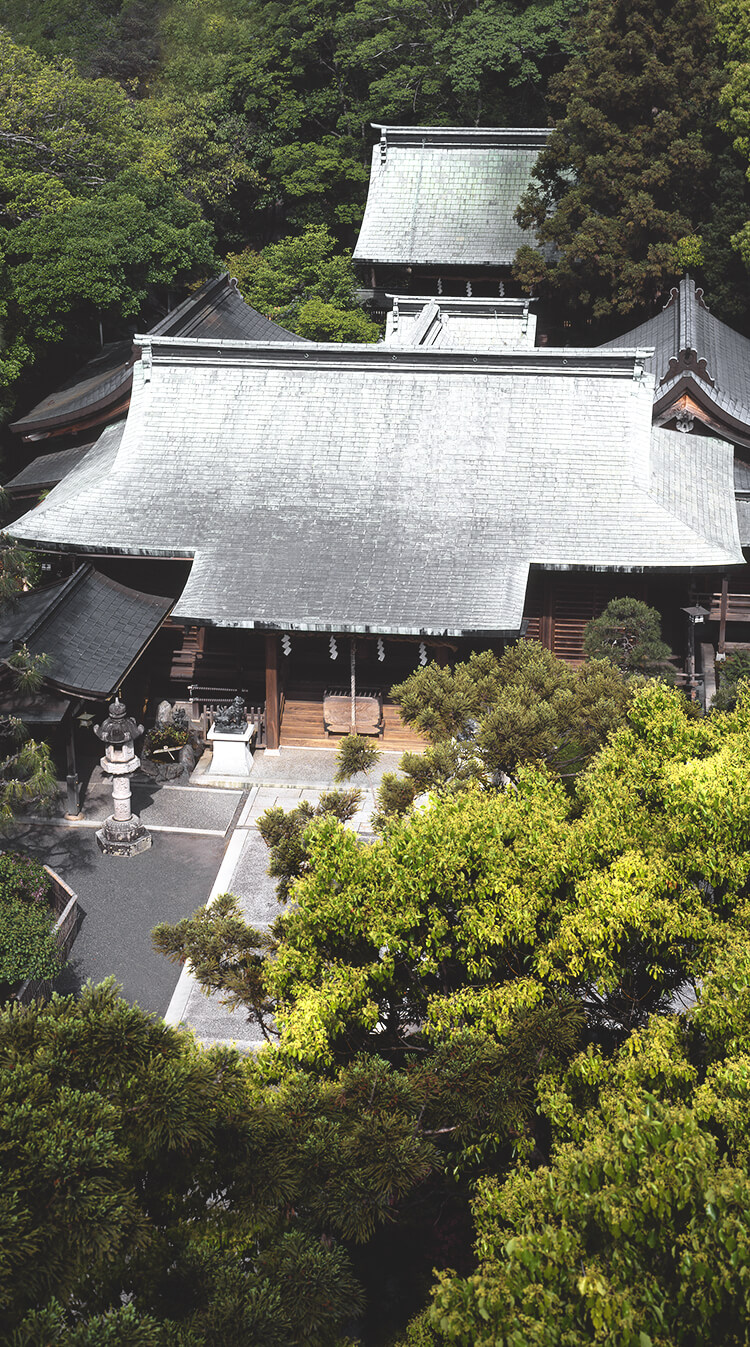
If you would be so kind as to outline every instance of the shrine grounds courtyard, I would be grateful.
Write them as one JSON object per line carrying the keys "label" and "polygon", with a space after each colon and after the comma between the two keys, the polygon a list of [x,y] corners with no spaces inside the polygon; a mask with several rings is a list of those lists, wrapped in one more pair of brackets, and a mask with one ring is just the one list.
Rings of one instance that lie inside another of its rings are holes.
{"label": "shrine grounds courtyard", "polygon": [[[303,798],[314,802],[334,785],[335,750],[284,748],[278,757],[256,752],[247,787],[233,790],[169,783],[158,785],[140,773],[133,779],[133,807],[153,834],[153,846],[132,859],[103,856],[94,835],[111,809],[111,789],[97,766],[93,766],[82,798],[82,819],[66,821],[63,785],[58,808],[49,818],[31,817],[14,824],[3,836],[3,848],[25,851],[52,867],[77,894],[84,915],[69,963],[55,985],[59,992],[75,992],[86,982],[114,976],[127,1000],[176,1024],[188,1025],[202,1041],[231,1042],[249,1050],[262,1040],[259,1031],[248,1025],[244,1012],[227,1012],[217,996],[205,996],[190,974],[154,951],[149,933],[158,922],[177,922],[223,891],[236,893],[247,921],[260,928],[269,926],[279,910],[273,881],[267,873],[268,851],[257,830],[257,818],[275,803],[292,810]],[[400,754],[384,752],[375,770],[348,783],[363,790],[363,806],[348,826],[369,837],[375,790],[384,772],[396,770]]]}

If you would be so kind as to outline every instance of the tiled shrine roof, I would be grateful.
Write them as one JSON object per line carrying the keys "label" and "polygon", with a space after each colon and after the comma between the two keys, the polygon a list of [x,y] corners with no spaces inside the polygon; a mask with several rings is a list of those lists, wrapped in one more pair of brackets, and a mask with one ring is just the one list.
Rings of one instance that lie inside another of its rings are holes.
{"label": "tiled shrine roof", "polygon": [[471,351],[514,350],[534,347],[536,330],[536,315],[529,311],[533,300],[508,298],[472,298],[401,296],[389,296],[393,303],[386,320],[385,343],[390,346],[433,346]]}
{"label": "tiled shrine roof", "polygon": [[44,548],[195,559],[175,617],[228,626],[418,634],[517,634],[521,625],[529,567],[643,569],[726,566],[742,563],[734,504],[732,447],[721,440],[651,428],[653,381],[642,369],[646,352],[554,350],[483,352],[365,346],[257,344],[143,337],[128,420],[119,446],[110,432],[42,503],[12,526],[13,534]]}
{"label": "tiled shrine roof", "polygon": [[132,590],[106,577],[89,565],[79,566],[71,577],[21,597],[12,607],[5,607],[0,620],[0,658],[7,658],[20,643],[26,644],[32,654],[45,654],[49,661],[45,673],[46,681],[61,691],[95,697],[106,697],[115,691],[167,614],[173,600]]}
{"label": "tiled shrine roof", "polygon": [[547,129],[484,129],[433,127],[394,127],[377,124],[381,139],[373,146],[371,175],[365,212],[353,260],[396,265],[438,265],[510,267],[521,244],[534,242],[534,236],[518,226],[513,216],[530,181],[532,168],[550,133]]}
{"label": "tiled shrine roof", "polygon": [[[44,438],[47,434],[75,429],[79,423],[86,425],[106,420],[117,411],[125,411],[131,387],[134,357],[133,342],[124,341],[108,345],[61,387],[44,399],[10,427],[17,433],[30,438]],[[227,339],[278,341],[302,343],[306,341],[258,313],[243,300],[233,279],[226,273],[204,284],[150,330],[153,335],[186,336]]]}
{"label": "tiled shrine roof", "polygon": [[[663,422],[677,416],[679,411],[690,414],[737,443],[750,447],[750,341],[710,313],[703,301],[702,292],[689,276],[671,291],[670,300],[659,314],[618,338],[605,344],[607,349],[637,345],[652,346],[655,352],[646,364],[655,377],[654,415]],[[689,399],[682,405],[680,398]]]}

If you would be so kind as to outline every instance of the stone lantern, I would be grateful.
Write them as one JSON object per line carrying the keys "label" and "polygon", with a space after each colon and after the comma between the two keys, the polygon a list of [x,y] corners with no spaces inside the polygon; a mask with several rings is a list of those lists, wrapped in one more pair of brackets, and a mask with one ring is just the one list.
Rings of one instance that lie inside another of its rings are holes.
{"label": "stone lantern", "polygon": [[109,715],[100,726],[94,726],[94,732],[105,745],[105,756],[100,759],[102,770],[113,779],[113,814],[107,818],[103,826],[96,834],[97,842],[102,852],[113,855],[132,856],[147,850],[152,844],[152,837],[137,815],[131,812],[131,789],[130,776],[140,767],[140,759],[135,755],[133,740],[143,733],[143,727],[127,716],[124,704],[116,697],[109,707]]}

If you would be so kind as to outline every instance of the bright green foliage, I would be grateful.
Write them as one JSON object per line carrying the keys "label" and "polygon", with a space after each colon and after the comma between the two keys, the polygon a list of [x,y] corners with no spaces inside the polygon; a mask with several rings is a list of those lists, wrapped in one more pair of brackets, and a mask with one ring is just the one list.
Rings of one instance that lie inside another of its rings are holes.
{"label": "bright green foliage", "polygon": [[392,687],[391,695],[398,703],[402,719],[419,733],[428,735],[433,742],[450,739],[464,732],[470,720],[485,714],[493,704],[501,685],[497,659],[489,650],[478,654],[473,652],[467,662],[442,667],[433,661],[411,675],[403,682]]}
{"label": "bright green foliage", "polygon": [[553,256],[526,247],[519,252],[516,271],[521,283],[550,285],[567,305],[601,318],[644,308],[665,294],[681,270],[680,240],[699,234],[700,221],[709,215],[712,183],[710,146],[719,76],[713,45],[713,12],[708,0],[593,0],[582,12],[575,31],[579,50],[560,76],[550,82],[550,91],[563,113],[537,166],[538,185],[528,190],[518,215],[524,226],[536,228],[540,244],[553,246]]}
{"label": "bright green foliage", "polygon": [[441,668],[434,661],[391,689],[405,722],[431,738],[434,744],[422,755],[405,754],[400,764],[419,791],[432,790],[475,778],[494,785],[504,776],[515,778],[521,762],[544,761],[565,776],[575,772],[623,719],[630,694],[620,675],[601,660],[590,660],[576,672],[535,641],[517,643],[497,659],[491,652],[473,653],[467,662]]}
{"label": "bright green foliage", "polygon": [[[736,711],[696,720],[677,691],[653,680],[636,689],[624,723],[578,777],[572,795],[543,768],[521,767],[514,787],[490,794],[474,788],[446,794],[386,825],[380,840],[364,846],[331,817],[312,820],[303,838],[308,858],[260,973],[281,1038],[259,1054],[258,1071],[274,1085],[297,1063],[313,1078],[353,1062],[365,1075],[385,1058],[402,1062],[411,1086],[430,1080],[435,1091],[422,1115],[455,1182],[479,1177],[475,1200],[478,1267],[472,1274],[442,1273],[432,1309],[413,1323],[402,1342],[410,1347],[445,1347],[446,1343],[554,1347],[594,1341],[688,1347],[698,1341],[743,1342],[750,1249],[747,1164],[750,1153],[750,906],[750,701],[741,688]],[[670,1015],[674,998],[693,994],[700,1002],[688,1019]]]}
{"label": "bright green foliage", "polygon": [[554,1144],[550,1164],[533,1172],[522,1169],[501,1185],[491,1179],[480,1184],[475,1206],[479,1268],[468,1281],[444,1274],[427,1318],[438,1343],[550,1345],[595,1341],[689,1347],[698,1342],[744,1343],[749,1309],[750,1240],[748,1159],[750,1155],[750,1018],[748,1014],[750,973],[746,941],[729,945],[703,986],[696,1009],[684,1018],[655,1018],[646,1030],[633,1033],[613,1057],[591,1046],[560,1072],[553,1072],[540,1084],[541,1108],[551,1125]]}
{"label": "bright green foliage", "polygon": [[250,250],[226,257],[226,266],[237,279],[242,295],[254,308],[303,336],[316,340],[375,341],[379,328],[365,317],[354,301],[355,274],[349,256],[334,253],[335,239],[324,225],[309,225],[300,236],[286,238],[258,252]]}
{"label": "bright green foliage", "polygon": [[[329,1063],[363,1049],[376,1053],[407,1050],[419,1025],[437,1042],[463,1031],[502,1036],[520,1007],[530,1009],[551,996],[579,1003],[602,1041],[617,1040],[667,1008],[675,989],[700,977],[738,920],[744,931],[744,895],[750,876],[750,786],[745,765],[750,731],[750,704],[742,697],[733,715],[698,721],[689,715],[683,696],[660,683],[648,683],[635,695],[625,724],[579,777],[572,796],[542,768],[520,767],[514,788],[497,794],[474,789],[449,793],[404,817],[389,819],[380,841],[366,847],[331,818],[312,819],[294,843],[304,848],[304,863],[294,858],[294,900],[274,925],[275,946],[259,972],[281,1033],[282,1055],[311,1065]],[[243,1000],[252,1015],[255,995],[250,984]]]}
{"label": "bright green foliage", "polygon": [[165,139],[144,133],[139,115],[116,84],[81,79],[70,64],[46,65],[32,50],[16,46],[0,29],[0,316],[4,329],[4,347],[0,361],[0,387],[12,385],[34,353],[72,329],[90,342],[97,338],[100,318],[110,338],[122,334],[124,321],[140,313],[153,287],[167,287],[214,265],[210,229],[174,180],[178,170]]}
{"label": "bright green foliage", "polygon": [[360,773],[367,773],[376,766],[380,756],[379,751],[369,738],[355,734],[348,734],[341,739],[336,756],[336,769],[335,778],[337,782],[345,781]]}
{"label": "bright green foliage", "polygon": [[324,792],[315,806],[304,800],[296,809],[286,812],[279,806],[269,808],[258,820],[258,830],[270,850],[269,873],[278,879],[277,892],[280,901],[284,901],[289,895],[294,880],[308,867],[308,853],[303,834],[314,817],[332,816],[344,823],[353,817],[359,807],[362,797],[358,789]]}
{"label": "bright green foliage", "polygon": [[601,615],[588,623],[584,633],[584,652],[587,657],[609,661],[627,675],[640,674],[647,677],[656,676],[672,681],[675,674],[669,662],[672,653],[669,646],[661,639],[661,626],[659,612],[643,602],[630,597],[611,599]]}

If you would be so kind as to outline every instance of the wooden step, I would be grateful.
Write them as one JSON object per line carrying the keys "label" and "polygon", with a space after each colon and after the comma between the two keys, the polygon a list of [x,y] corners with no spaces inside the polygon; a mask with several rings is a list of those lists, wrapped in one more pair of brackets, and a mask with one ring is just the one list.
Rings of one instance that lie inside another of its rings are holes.
{"label": "wooden step", "polygon": [[[324,747],[335,748],[339,741],[338,736],[327,736],[324,729],[323,714],[323,694],[321,689],[315,697],[311,692],[302,697],[286,696],[281,725],[281,747]],[[397,752],[420,751],[428,742],[402,723],[397,705],[386,703],[383,708],[384,730],[382,736],[367,736],[376,748]]]}

